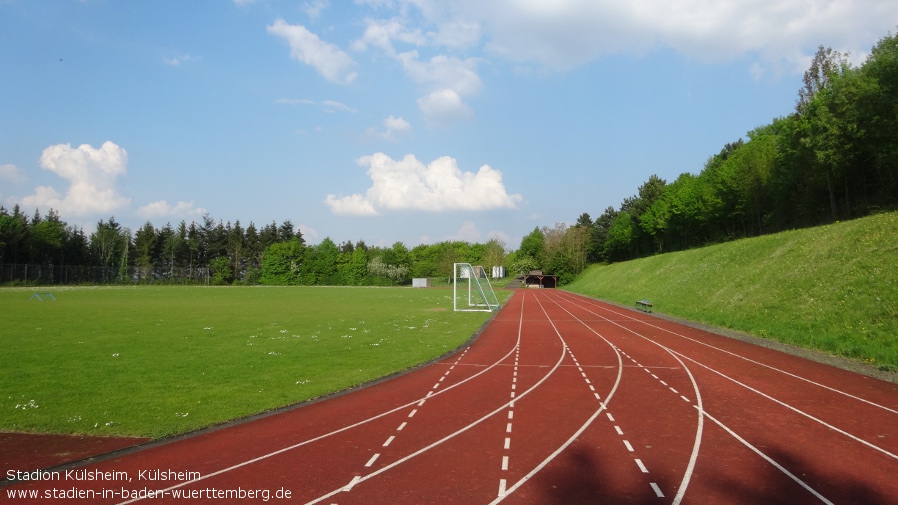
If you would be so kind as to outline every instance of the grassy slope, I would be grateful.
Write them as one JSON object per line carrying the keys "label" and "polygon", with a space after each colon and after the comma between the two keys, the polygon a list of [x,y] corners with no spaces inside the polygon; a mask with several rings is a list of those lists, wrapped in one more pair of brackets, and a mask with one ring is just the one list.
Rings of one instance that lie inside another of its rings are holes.
{"label": "grassy slope", "polygon": [[666,254],[612,265],[591,267],[565,289],[632,306],[637,299],[650,298],[656,311],[787,343],[865,361],[883,370],[898,371],[898,213],[893,212],[847,222],[737,241],[694,250]]}
{"label": "grassy slope", "polygon": [[[465,342],[490,317],[488,313],[453,313],[449,289],[375,288],[260,288],[148,287],[124,287],[33,289],[16,288],[0,290],[0,392],[0,431],[19,431],[162,437],[302,401],[381,377],[439,356]],[[34,291],[53,291],[58,301],[29,300]]]}

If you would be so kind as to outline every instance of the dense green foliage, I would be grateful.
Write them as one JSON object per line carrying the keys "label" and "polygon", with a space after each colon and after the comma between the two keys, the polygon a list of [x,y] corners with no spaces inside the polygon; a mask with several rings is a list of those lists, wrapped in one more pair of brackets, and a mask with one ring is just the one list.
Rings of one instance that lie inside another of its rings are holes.
{"label": "dense green foliage", "polygon": [[[748,132],[747,139],[737,139],[709,158],[697,174],[686,171],[670,182],[653,175],[616,209],[609,205],[595,221],[585,212],[573,224],[538,227],[522,239],[519,249],[506,255],[505,244],[495,238],[482,245],[458,241],[416,246],[368,247],[363,241],[337,244],[329,237],[316,245],[307,245],[290,221],[263,227],[217,222],[206,214],[201,222],[156,228],[149,222],[133,234],[111,219],[97,223],[96,231],[87,238],[82,231],[67,225],[52,209],[47,216],[26,217],[15,207],[11,213],[0,205],[0,283],[61,283],[158,282],[220,284],[405,285],[414,277],[442,278],[451,274],[453,261],[505,267],[514,275],[537,269],[557,275],[561,285],[571,281],[590,263],[619,261],[749,237],[846,220],[898,208],[898,35],[881,38],[861,67],[853,67],[840,53],[820,47],[804,77],[794,112]],[[30,265],[25,271],[4,268],[4,264]]]}
{"label": "dense green foliage", "polygon": [[146,286],[103,286],[54,288],[55,301],[31,299],[32,289],[12,288],[0,289],[0,306],[4,307],[3,330],[0,335],[0,431],[21,431],[158,437],[194,429],[313,398],[403,370],[440,355],[462,344],[489,318],[489,312],[453,312],[450,289],[373,288]]}
{"label": "dense green foliage", "polygon": [[484,244],[452,241],[417,246],[410,250],[400,241],[389,247],[369,247],[362,241],[337,244],[328,236],[317,245],[307,245],[302,235],[288,219],[279,226],[272,222],[259,231],[252,222],[244,229],[239,222],[217,223],[207,213],[200,223],[183,221],[175,228],[168,224],[158,229],[148,222],[133,234],[111,218],[97,223],[96,231],[88,237],[80,230],[66,224],[54,210],[42,217],[38,211],[29,219],[16,205],[11,214],[0,205],[0,284],[63,284],[156,283],[224,285],[368,285],[389,286],[410,284],[412,277],[445,278],[451,276],[454,261],[492,266],[505,264],[505,244],[495,237]]}
{"label": "dense green foliage", "polygon": [[758,336],[861,360],[885,370],[898,371],[898,228],[898,211],[840,223],[749,238],[702,248],[660,255],[607,265],[593,265],[565,289],[632,306],[636,300],[651,299],[656,311],[718,326],[740,330]]}
{"label": "dense green foliage", "polygon": [[672,182],[653,175],[616,209],[609,206],[595,222],[585,213],[577,223],[591,228],[590,261],[617,261],[752,236],[846,220],[898,207],[898,36],[890,35],[879,41],[862,67],[853,67],[839,53],[821,47],[805,75],[795,112],[747,132],[747,140],[739,139],[709,158],[699,174],[684,173]]}

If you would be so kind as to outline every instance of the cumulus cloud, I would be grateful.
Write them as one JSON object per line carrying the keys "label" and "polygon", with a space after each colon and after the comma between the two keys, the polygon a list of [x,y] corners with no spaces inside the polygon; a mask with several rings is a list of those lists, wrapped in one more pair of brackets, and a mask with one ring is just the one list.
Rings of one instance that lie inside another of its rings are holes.
{"label": "cumulus cloud", "polygon": [[52,186],[40,186],[35,189],[35,194],[23,198],[21,203],[26,206],[53,208],[64,214],[78,216],[96,213],[107,213],[129,205],[130,199],[119,195],[115,182],[117,177],[125,174],[127,163],[127,151],[110,141],[106,141],[99,149],[86,144],[73,149],[69,143],[47,147],[40,158],[40,166],[68,181],[69,185],[64,195]]}
{"label": "cumulus cloud", "polygon": [[291,58],[310,66],[329,81],[337,83],[351,83],[357,78],[357,74],[350,69],[356,64],[349,55],[334,45],[324,41],[301,25],[291,25],[279,18],[271,25],[267,27],[267,32],[283,39],[289,44]]}
{"label": "cumulus cloud", "polygon": [[464,172],[459,168],[455,159],[447,156],[439,158],[426,165],[410,154],[399,160],[394,160],[382,152],[358,158],[357,164],[368,167],[367,172],[373,183],[365,195],[357,194],[344,197],[328,195],[325,202],[336,215],[376,215],[383,210],[401,211],[414,210],[435,212],[446,211],[475,211],[497,209],[515,209],[523,199],[521,195],[507,193],[502,180],[502,173],[485,164],[476,172]]}
{"label": "cumulus cloud", "polygon": [[[690,58],[707,62],[730,61],[748,56],[763,62],[763,66],[782,66],[799,73],[805,71],[807,59],[820,44],[855,55],[864,54],[879,37],[894,29],[894,20],[898,18],[898,3],[875,0],[758,0],[750,2],[709,2],[705,0],[634,0],[627,2],[612,0],[563,0],[541,1],[499,0],[461,0],[451,3],[428,0],[397,0],[379,5],[403,14],[415,9],[418,16],[405,15],[391,19],[401,24],[381,33],[386,36],[415,32],[424,33],[429,43],[454,49],[481,46],[491,53],[518,62],[532,62],[549,69],[564,70],[588,63],[604,55],[620,53],[640,54],[662,47],[668,47]],[[756,65],[751,71],[756,74],[762,69]],[[378,26],[378,21],[371,21],[368,26]],[[418,22],[426,28],[415,27]]]}
{"label": "cumulus cloud", "polygon": [[446,127],[461,121],[474,119],[474,112],[461,98],[453,89],[442,89],[433,92],[428,95],[418,99],[417,103],[428,125],[432,127]]}
{"label": "cumulus cloud", "polygon": [[406,134],[411,131],[411,126],[406,120],[401,117],[396,117],[391,115],[383,121],[384,130],[380,131],[373,128],[369,129],[365,136],[374,139],[382,139],[387,141],[394,142],[398,140]]}
{"label": "cumulus cloud", "polygon": [[207,213],[205,208],[194,207],[194,201],[186,202],[180,201],[173,206],[163,199],[138,208],[137,214],[148,219],[155,218],[174,217],[178,218],[199,217]]}
{"label": "cumulus cloud", "polygon": [[[459,34],[472,26],[480,24],[453,19],[446,24],[452,27],[452,32],[440,35],[426,34],[419,29],[407,26],[410,21],[397,17],[386,20],[368,20],[365,34],[352,45],[355,50],[366,50],[369,46],[378,48],[401,64],[404,71],[408,77],[425,88],[429,94],[418,99],[419,108],[428,125],[449,125],[459,120],[473,118],[473,112],[463,101],[462,97],[476,94],[483,85],[477,70],[480,59],[472,57],[464,58],[439,54],[428,59],[422,57],[417,49],[399,52],[395,48],[395,42],[420,47],[429,45],[441,47],[459,48],[474,45],[470,36],[466,42],[459,42],[466,37]],[[479,34],[474,38],[479,39]]]}
{"label": "cumulus cloud", "polygon": [[23,182],[27,179],[24,174],[18,167],[12,164],[5,164],[0,166],[0,180],[6,181],[12,183],[19,183]]}

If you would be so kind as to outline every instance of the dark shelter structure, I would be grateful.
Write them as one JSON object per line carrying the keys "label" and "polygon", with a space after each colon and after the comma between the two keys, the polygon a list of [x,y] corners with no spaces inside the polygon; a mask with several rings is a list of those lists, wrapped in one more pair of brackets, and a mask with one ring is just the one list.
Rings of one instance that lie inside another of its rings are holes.
{"label": "dark shelter structure", "polygon": [[534,270],[524,276],[523,279],[522,286],[528,288],[557,288],[557,275],[545,274],[540,270]]}

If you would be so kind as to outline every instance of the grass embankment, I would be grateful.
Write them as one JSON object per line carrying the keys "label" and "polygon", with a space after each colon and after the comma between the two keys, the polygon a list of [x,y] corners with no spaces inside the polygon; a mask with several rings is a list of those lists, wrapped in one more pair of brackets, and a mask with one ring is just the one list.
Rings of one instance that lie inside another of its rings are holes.
{"label": "grass embankment", "polygon": [[590,268],[565,289],[629,305],[640,299],[651,299],[656,311],[716,326],[738,330],[757,336],[863,361],[882,370],[898,371],[898,213],[893,212],[847,222],[753,238],[687,251],[665,254],[627,262]]}
{"label": "grass embankment", "polygon": [[[0,364],[0,431],[16,431],[159,437],[187,431],[306,400],[379,378],[437,357],[465,342],[490,317],[488,313],[454,313],[449,289],[383,288],[312,288],[101,287],[95,288],[0,289]],[[57,300],[40,302],[30,298],[33,292],[51,291]]]}

